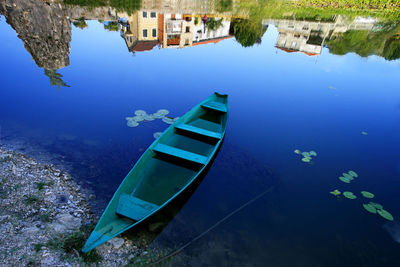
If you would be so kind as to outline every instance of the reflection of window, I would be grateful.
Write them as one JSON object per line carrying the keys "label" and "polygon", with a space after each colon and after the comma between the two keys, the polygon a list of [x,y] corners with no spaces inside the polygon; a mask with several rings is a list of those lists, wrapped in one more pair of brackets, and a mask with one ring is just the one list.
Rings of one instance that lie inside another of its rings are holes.
{"label": "reflection of window", "polygon": [[153,29],[152,30],[152,37],[156,37],[157,36],[157,32],[155,28]]}
{"label": "reflection of window", "polygon": [[147,29],[143,29],[143,37],[146,38],[147,38],[148,33]]}
{"label": "reflection of window", "polygon": [[186,33],[189,33],[190,31],[190,27],[188,25],[186,28]]}
{"label": "reflection of window", "polygon": [[147,12],[143,11],[143,16],[142,14],[143,18],[147,18]]}
{"label": "reflection of window", "polygon": [[297,42],[293,42],[292,44],[292,48],[295,49],[297,45]]}
{"label": "reflection of window", "polygon": [[185,45],[189,45],[189,39],[186,39],[185,41]]}
{"label": "reflection of window", "polygon": [[150,15],[151,18],[156,18],[156,13],[155,12],[151,12]]}
{"label": "reflection of window", "polygon": [[299,38],[301,36],[299,34],[295,34],[294,36],[295,38]]}
{"label": "reflection of window", "polygon": [[305,26],[301,29],[306,30],[310,29],[307,27],[309,26]]}

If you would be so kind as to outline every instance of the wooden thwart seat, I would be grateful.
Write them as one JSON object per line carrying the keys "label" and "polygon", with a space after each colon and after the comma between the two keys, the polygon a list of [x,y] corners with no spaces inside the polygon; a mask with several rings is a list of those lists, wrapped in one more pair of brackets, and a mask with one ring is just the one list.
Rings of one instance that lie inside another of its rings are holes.
{"label": "wooden thwart seat", "polygon": [[227,108],[225,104],[220,102],[212,101],[210,101],[200,105],[204,108],[206,108],[214,110],[225,113],[227,112]]}
{"label": "wooden thwart seat", "polygon": [[118,204],[116,211],[117,214],[124,216],[133,220],[137,221],[141,219],[152,212],[154,210],[158,208],[158,206],[154,204],[127,194],[122,193],[120,196]]}
{"label": "wooden thwart seat", "polygon": [[209,137],[211,137],[210,138],[221,139],[222,135],[221,133],[207,130],[194,126],[187,124],[183,124],[183,123],[175,126],[175,128],[186,131]]}
{"label": "wooden thwart seat", "polygon": [[184,150],[167,145],[158,143],[153,149],[153,151],[158,152],[169,155],[186,160],[200,164],[205,165],[208,159],[207,157],[194,153]]}

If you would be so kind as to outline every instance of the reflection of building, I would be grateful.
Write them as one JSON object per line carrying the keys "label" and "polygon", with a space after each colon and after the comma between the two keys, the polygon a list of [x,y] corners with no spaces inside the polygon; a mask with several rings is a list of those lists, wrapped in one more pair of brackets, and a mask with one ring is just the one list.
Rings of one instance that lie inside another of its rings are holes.
{"label": "reflection of building", "polygon": [[230,21],[227,16],[217,15],[212,15],[212,21],[217,23],[212,31],[204,22],[201,15],[173,13],[162,14],[157,12],[141,10],[129,16],[123,12],[117,15],[124,21],[121,25],[121,35],[125,42],[130,52],[145,51],[152,50],[157,44],[161,48],[182,48],[197,45],[211,43],[216,43],[222,40],[233,37],[229,35]]}
{"label": "reflection of building", "polygon": [[141,51],[147,51],[151,49],[158,44],[158,14],[155,12],[144,10],[136,12],[130,16],[127,15],[128,23],[122,25],[121,30],[121,35],[124,39],[126,43],[128,48],[130,52]]}
{"label": "reflection of building", "polygon": [[329,40],[333,35],[356,29],[371,30],[376,22],[375,20],[365,20],[358,18],[351,22],[347,22],[342,16],[337,16],[334,21],[329,22],[313,21],[278,20],[263,21],[263,24],[271,23],[275,25],[279,33],[276,44],[276,47],[286,52],[301,52],[307,55],[312,56],[321,54],[325,40]]}

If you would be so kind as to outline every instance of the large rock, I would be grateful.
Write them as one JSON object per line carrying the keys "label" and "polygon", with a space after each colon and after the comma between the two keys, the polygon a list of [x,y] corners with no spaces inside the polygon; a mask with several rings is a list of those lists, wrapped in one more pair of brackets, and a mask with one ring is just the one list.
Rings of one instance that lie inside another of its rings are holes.
{"label": "large rock", "polygon": [[63,233],[63,232],[75,230],[80,227],[81,223],[81,219],[73,216],[69,214],[61,214],[56,217],[56,220],[49,226],[55,231],[59,233]]}

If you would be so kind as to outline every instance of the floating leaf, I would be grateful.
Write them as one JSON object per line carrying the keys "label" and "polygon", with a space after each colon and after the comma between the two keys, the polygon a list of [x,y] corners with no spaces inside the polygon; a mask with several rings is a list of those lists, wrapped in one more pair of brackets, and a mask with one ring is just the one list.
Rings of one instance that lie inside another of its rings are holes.
{"label": "floating leaf", "polygon": [[357,198],[352,192],[346,191],[342,193],[344,194],[343,195],[347,198],[352,199],[356,199]]}
{"label": "floating leaf", "polygon": [[297,149],[293,151],[295,152],[293,153],[300,154],[301,154],[301,151]]}
{"label": "floating leaf", "polygon": [[169,118],[165,117],[164,118],[163,116],[162,121],[168,124],[173,124],[174,123],[174,119]]}
{"label": "floating leaf", "polygon": [[152,121],[156,119],[151,115],[146,114],[143,118],[144,118],[145,121]]}
{"label": "floating leaf", "polygon": [[317,153],[316,152],[312,150],[312,151],[309,152],[310,156],[317,156]]}
{"label": "floating leaf", "polygon": [[301,154],[305,157],[310,157],[310,153],[308,152],[302,152]]}
{"label": "floating leaf", "polygon": [[347,179],[352,180],[354,179],[353,176],[352,176],[347,173],[344,173],[341,175]]}
{"label": "floating leaf", "polygon": [[373,198],[374,196],[375,195],[367,191],[361,191],[361,194],[366,198]]}
{"label": "floating leaf", "polygon": [[336,90],[337,88],[333,86],[328,86],[329,89]]}
{"label": "floating leaf", "polygon": [[369,204],[373,206],[377,209],[383,209],[383,206],[380,204],[372,202],[369,202]]}
{"label": "floating leaf", "polygon": [[393,217],[388,211],[382,209],[378,209],[377,211],[379,215],[388,220],[393,221],[394,218]]}
{"label": "floating leaf", "polygon": [[302,161],[305,162],[310,162],[311,160],[311,158],[309,157],[306,157],[302,158]]}
{"label": "floating leaf", "polygon": [[358,176],[359,175],[355,172],[351,170],[347,173],[350,175],[357,178]]}
{"label": "floating leaf", "polygon": [[154,138],[157,139],[161,136],[162,132],[155,132],[153,135]]}
{"label": "floating leaf", "polygon": [[137,116],[139,115],[132,117],[132,121],[133,120],[137,122],[140,122],[144,120],[144,116]]}
{"label": "floating leaf", "polygon": [[370,204],[363,204],[363,206],[367,211],[371,213],[376,214],[377,212],[376,208],[374,206]]}
{"label": "floating leaf", "polygon": [[332,194],[336,196],[340,195],[341,193],[339,190],[335,189],[334,191],[330,192]]}
{"label": "floating leaf", "polygon": [[139,125],[136,121],[132,120],[130,120],[127,122],[127,126],[130,127],[137,127]]}
{"label": "floating leaf", "polygon": [[362,131],[361,134],[366,136],[367,134],[368,136],[368,133],[364,131]]}
{"label": "floating leaf", "polygon": [[169,112],[169,111],[165,109],[161,109],[159,110],[154,114],[156,114],[164,116],[170,113]]}
{"label": "floating leaf", "polygon": [[348,183],[350,183],[350,180],[346,178],[341,176],[341,177],[338,178],[343,182]]}
{"label": "floating leaf", "polygon": [[140,116],[145,116],[147,114],[146,111],[142,110],[136,110],[134,113],[135,115]]}

